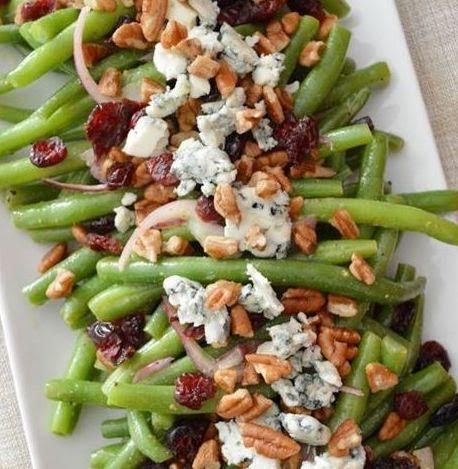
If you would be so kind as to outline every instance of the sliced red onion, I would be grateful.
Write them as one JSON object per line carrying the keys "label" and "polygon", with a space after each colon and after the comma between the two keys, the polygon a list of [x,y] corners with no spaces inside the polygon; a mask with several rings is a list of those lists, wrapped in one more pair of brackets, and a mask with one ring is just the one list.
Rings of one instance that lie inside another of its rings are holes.
{"label": "sliced red onion", "polygon": [[154,373],[168,366],[174,361],[174,357],[167,357],[155,361],[138,370],[134,375],[133,382],[136,383],[145,379]]}
{"label": "sliced red onion", "polygon": [[86,90],[93,98],[97,103],[101,103],[113,101],[113,98],[103,95],[100,91],[98,85],[91,76],[84,60],[83,47],[82,49],[84,28],[87,17],[91,10],[89,6],[85,6],[81,10],[78,18],[76,22],[73,38],[74,60],[77,73],[83,86]]}
{"label": "sliced red onion", "polygon": [[46,184],[59,189],[72,191],[79,192],[90,192],[94,193],[101,192],[106,192],[112,190],[112,187],[105,183],[104,184],[90,185],[67,183],[62,182],[47,178],[43,179]]}
{"label": "sliced red onion", "polygon": [[224,369],[235,368],[242,364],[244,359],[245,354],[243,352],[241,347],[236,346],[218,359],[216,363],[218,369]]}
{"label": "sliced red onion", "polygon": [[187,224],[190,230],[197,240],[202,244],[207,236],[223,236],[223,227],[215,223],[205,222],[197,215],[196,210],[197,201],[193,200],[178,200],[169,203],[158,208],[149,214],[136,229],[125,245],[119,261],[119,269],[123,270],[126,265],[135,245],[136,241],[142,236],[151,228],[161,228],[183,224]]}
{"label": "sliced red onion", "polygon": [[357,388],[352,387],[343,385],[340,389],[341,392],[359,397],[363,397],[364,396],[364,392]]}

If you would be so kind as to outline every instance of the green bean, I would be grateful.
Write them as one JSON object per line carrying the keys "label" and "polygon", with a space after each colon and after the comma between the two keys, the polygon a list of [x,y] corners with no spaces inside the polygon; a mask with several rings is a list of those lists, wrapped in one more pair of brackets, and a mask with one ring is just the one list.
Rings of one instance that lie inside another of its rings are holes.
{"label": "green bean", "polygon": [[376,458],[386,456],[396,451],[409,445],[426,427],[432,414],[441,406],[452,399],[456,391],[456,385],[453,379],[449,378],[443,385],[435,389],[424,398],[428,406],[428,411],[418,419],[410,420],[402,431],[393,439],[386,441],[380,441],[375,437],[370,438],[367,443],[372,449]]}
{"label": "green bean", "polygon": [[409,349],[409,341],[398,334],[391,329],[388,328],[371,318],[365,317],[359,325],[358,329],[362,331],[369,331],[377,334],[380,338],[389,337],[393,338],[394,340],[408,349]]}
{"label": "green bean", "polygon": [[134,83],[141,83],[143,78],[147,77],[165,86],[166,80],[164,76],[159,72],[157,70],[153,62],[147,62],[133,69],[123,71],[122,82],[123,86],[125,86]]}
{"label": "green bean", "polygon": [[78,404],[88,404],[106,407],[107,405],[107,399],[105,395],[102,391],[102,387],[101,383],[84,380],[70,379],[56,379],[46,382],[45,393],[47,398],[53,400],[68,402],[72,402]]}
{"label": "green bean", "polygon": [[15,24],[5,24],[0,26],[0,44],[8,43],[12,44],[13,43],[19,43],[23,40],[19,32],[19,26]]}
{"label": "green bean", "polygon": [[347,394],[340,394],[335,405],[335,411],[329,423],[330,428],[335,430],[342,422],[348,418],[353,418],[356,423],[360,423],[366,410],[369,393],[369,387],[366,376],[366,367],[369,363],[378,362],[380,358],[380,353],[381,341],[378,336],[370,332],[366,332],[362,338],[358,348],[358,355],[352,364],[352,368],[351,372],[345,381],[345,385],[361,390],[363,396],[358,396]]}
{"label": "green bean", "polygon": [[448,431],[449,426],[441,426],[437,427],[430,427],[425,429],[422,433],[416,440],[412,442],[409,449],[420,449],[428,446],[432,446],[432,445],[443,433]]}
{"label": "green bean", "polygon": [[[93,366],[96,358],[96,349],[91,339],[84,332],[79,335],[75,345],[75,348],[65,376],[68,379],[76,379],[81,380],[90,379],[93,374],[94,370]],[[81,408],[79,404],[68,402],[58,402],[53,414],[51,425],[51,431],[56,434],[63,435],[67,435],[72,433],[78,421]]]}
{"label": "green bean", "polygon": [[381,362],[397,375],[400,376],[404,369],[405,371],[408,354],[408,350],[406,346],[402,343],[398,342],[393,336],[386,336],[382,339],[381,348]]}
{"label": "green bean", "polygon": [[117,438],[123,438],[131,436],[130,435],[126,416],[121,418],[113,419],[106,420],[102,422],[101,427],[101,432],[103,437],[108,439]]}
{"label": "green bean", "polygon": [[64,161],[56,165],[45,168],[40,168],[32,164],[29,158],[23,158],[6,163],[0,164],[0,189],[35,182],[45,178],[56,176],[80,169],[85,167],[85,162],[78,156],[83,152],[89,148],[88,142],[75,142],[67,145],[68,155]]}
{"label": "green bean", "polygon": [[[14,107],[12,106],[1,104],[0,107],[0,120],[10,123],[17,123],[22,121],[30,116],[33,112],[33,110]],[[0,33],[0,43],[1,41],[1,31]]]}
{"label": "green bean", "polygon": [[352,125],[331,131],[323,135],[325,142],[320,145],[319,150],[319,154],[320,158],[325,158],[331,155],[331,154],[343,152],[349,149],[365,145],[371,142],[373,137],[370,128],[365,124],[359,124],[357,125]]}
{"label": "green bean", "polygon": [[110,322],[138,311],[150,306],[158,302],[163,292],[162,287],[155,287],[140,285],[113,285],[92,297],[88,303],[89,308],[94,314],[98,320]]}
{"label": "green bean", "polygon": [[303,262],[295,260],[268,260],[252,259],[216,260],[209,258],[201,258],[197,264],[194,257],[188,257],[166,258],[154,264],[141,260],[131,262],[123,271],[119,271],[118,258],[103,258],[98,264],[97,269],[100,278],[116,283],[150,283],[155,284],[162,283],[165,278],[172,275],[181,275],[203,283],[210,283],[220,279],[224,279],[244,283],[249,281],[246,271],[247,264],[251,264],[270,280],[275,287],[305,287],[352,297],[356,299],[377,302],[381,304],[392,303],[398,303],[417,296],[424,289],[425,279],[418,279],[413,282],[397,283],[384,279],[378,279],[373,285],[369,286],[355,279],[346,268],[310,262],[305,270]]}
{"label": "green bean", "polygon": [[[458,442],[458,422],[455,422],[445,428],[447,429],[442,428],[442,433],[435,440],[431,446],[432,451],[433,451],[435,467],[439,469],[448,467],[452,469],[457,466],[449,465],[452,461],[457,461],[457,458],[453,459],[451,455],[455,453],[455,448]],[[434,426],[431,430],[435,430]]]}
{"label": "green bean", "polygon": [[236,25],[234,29],[241,35],[245,37],[254,35],[255,33],[260,31],[260,32],[264,31],[265,26],[261,23],[246,23],[237,26]]}
{"label": "green bean", "polygon": [[160,304],[155,310],[152,315],[150,319],[145,326],[144,331],[148,334],[154,339],[159,340],[164,334],[169,327],[169,323],[167,315]]}
{"label": "green bean", "polygon": [[156,412],[151,412],[151,424],[156,434],[159,436],[163,434],[172,427],[175,420],[175,416],[168,414],[160,414]]}
{"label": "green bean", "polygon": [[356,64],[355,60],[349,57],[347,57],[344,62],[344,65],[341,72],[341,77],[342,75],[344,76],[348,75],[352,73],[356,70]]}
{"label": "green bean", "polygon": [[444,213],[458,211],[458,191],[454,190],[441,190],[437,191],[429,191],[414,193],[410,193],[390,195],[386,196],[385,201],[412,206],[434,213]]}
{"label": "green bean", "polygon": [[[57,197],[60,191],[57,189],[43,183],[36,183],[28,185],[13,187],[6,192],[5,196],[5,200],[9,208],[12,209],[29,204],[47,200],[51,200]],[[1,165],[0,170],[1,172]]]}
{"label": "green bean", "polygon": [[127,418],[128,424],[129,432],[133,441],[137,447],[143,454],[156,463],[160,463],[169,459],[173,456],[170,450],[160,442],[152,432],[144,413],[134,410],[129,410]]}
{"label": "green bean", "polygon": [[345,164],[336,175],[335,178],[343,182],[344,182],[348,179],[353,176],[353,171],[349,166]]}
{"label": "green bean", "polygon": [[306,199],[302,211],[303,215],[314,215],[321,221],[329,221],[337,210],[344,209],[348,211],[356,223],[361,223],[404,231],[410,231],[423,233],[438,240],[451,244],[458,245],[458,225],[452,222],[420,209],[414,207],[399,205],[381,201],[339,198],[325,198],[321,199]]}
{"label": "green bean", "polygon": [[54,280],[59,269],[64,269],[72,272],[75,276],[75,283],[85,279],[91,276],[95,273],[96,263],[102,258],[104,254],[87,248],[81,248],[73,253],[68,257],[53,267],[36,280],[24,288],[23,292],[31,303],[39,305],[45,303],[48,299],[46,295],[46,291],[49,286]]}
{"label": "green bean", "polygon": [[321,102],[321,109],[328,109],[335,106],[354,93],[364,88],[385,85],[390,79],[390,70],[388,66],[385,62],[378,62],[366,68],[358,70],[351,74],[340,78],[324,100]]}
{"label": "green bean", "polygon": [[320,61],[303,81],[296,95],[294,111],[296,117],[301,118],[307,115],[313,115],[321,105],[336,83],[344,65],[346,54],[350,40],[351,34],[348,30],[336,24],[332,29],[327,43],[327,47]]}
{"label": "green bean", "polygon": [[285,56],[284,64],[284,68],[280,76],[279,86],[284,87],[289,81],[298,64],[300,55],[304,47],[316,34],[319,28],[319,22],[317,19],[310,16],[303,16],[301,20],[298,28],[292,37],[290,42],[284,52]]}
{"label": "green bean", "polygon": [[60,227],[58,228],[47,228],[43,229],[31,230],[27,231],[28,235],[37,243],[52,243],[70,241],[74,240],[73,233],[72,235],[71,227]]}
{"label": "green bean", "polygon": [[332,14],[334,14],[341,18],[347,16],[351,9],[348,3],[344,0],[320,0],[325,10]]}
{"label": "green bean", "polygon": [[178,236],[189,241],[195,241],[194,237],[186,225],[180,225],[173,227],[165,228],[161,230],[161,236],[163,241],[167,241],[174,236]]}
{"label": "green bean", "polygon": [[[437,468],[438,469],[455,469],[458,465],[458,437],[454,436],[452,452],[449,455],[446,461],[443,465],[441,464],[435,463]],[[450,444],[451,446],[451,441]]]}
{"label": "green bean", "polygon": [[96,295],[107,288],[110,285],[96,276],[93,276],[79,286],[77,286],[70,296],[66,300],[60,311],[61,316],[66,324],[73,329],[77,329],[86,326],[93,316],[87,302]]}
{"label": "green bean", "polygon": [[136,469],[146,458],[138,449],[133,440],[128,440],[123,447],[114,458],[105,465],[104,469]]}
{"label": "green bean", "polygon": [[320,132],[324,133],[349,124],[356,115],[366,104],[371,94],[370,88],[364,88],[352,94],[340,104],[333,108],[320,120],[319,124]]}
{"label": "green bean", "polygon": [[387,138],[390,151],[397,152],[401,150],[402,150],[405,144],[404,140],[400,136],[387,132],[379,130],[377,130],[378,133],[384,135],[386,139]]}
{"label": "green bean", "polygon": [[[96,181],[91,174],[89,169],[85,169],[76,171],[67,175],[65,183],[78,184],[85,184],[90,185],[95,183]],[[74,194],[74,191],[64,189],[60,191],[59,198],[60,198],[72,195]]]}
{"label": "green bean", "polygon": [[60,136],[64,142],[70,142],[85,139],[86,137],[86,133],[83,126],[78,126],[73,128],[62,133]]}
{"label": "green bean", "polygon": [[298,179],[292,181],[293,192],[294,196],[300,196],[306,198],[335,197],[343,196],[343,187],[341,181],[333,179]]}
{"label": "green bean", "polygon": [[407,338],[410,344],[408,351],[408,356],[407,360],[406,367],[407,372],[411,372],[415,366],[419,353],[421,345],[423,325],[424,303],[425,300],[424,295],[420,295],[415,301],[415,317],[410,326],[407,334]]}
{"label": "green bean", "polygon": [[103,469],[114,457],[118,455],[118,454],[124,446],[124,443],[115,443],[117,444],[108,445],[97,450],[92,453],[90,459],[90,465],[91,469]]}

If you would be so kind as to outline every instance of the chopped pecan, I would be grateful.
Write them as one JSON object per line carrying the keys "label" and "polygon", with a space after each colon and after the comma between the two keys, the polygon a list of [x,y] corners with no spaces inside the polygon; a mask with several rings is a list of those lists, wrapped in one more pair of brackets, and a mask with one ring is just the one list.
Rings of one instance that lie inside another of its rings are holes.
{"label": "chopped pecan", "polygon": [[293,220],[297,220],[301,215],[301,211],[304,204],[304,198],[300,196],[297,196],[290,199],[289,210],[289,214],[291,219]]}
{"label": "chopped pecan", "polygon": [[257,393],[252,396],[253,406],[245,412],[238,417],[239,420],[243,422],[247,422],[255,419],[261,415],[269,409],[273,405],[273,401],[258,393]]}
{"label": "chopped pecan", "polygon": [[281,21],[271,21],[266,28],[266,35],[268,39],[275,47],[276,51],[280,51],[287,47],[290,41],[289,37],[283,29]]}
{"label": "chopped pecan", "polygon": [[251,82],[247,88],[245,89],[246,97],[246,105],[249,106],[253,106],[261,100],[263,92],[262,90],[262,86]]}
{"label": "chopped pecan", "polygon": [[95,43],[83,43],[82,46],[83,55],[85,64],[87,67],[91,67],[110,54],[110,49],[106,45]]}
{"label": "chopped pecan", "polygon": [[50,283],[45,293],[47,298],[52,299],[58,299],[66,297],[70,295],[73,289],[76,279],[75,274],[67,269],[59,268],[56,273],[54,280]]}
{"label": "chopped pecan", "polygon": [[110,97],[117,97],[121,95],[121,87],[122,89],[121,80],[122,75],[120,71],[112,67],[108,67],[104,72],[99,82],[98,87],[100,92],[104,95]]}
{"label": "chopped pecan", "polygon": [[226,183],[217,185],[214,197],[214,202],[215,210],[223,217],[235,223],[239,223],[241,219],[241,213],[238,206],[235,194],[230,184]]}
{"label": "chopped pecan", "polygon": [[261,171],[256,171],[252,176],[249,182],[249,186],[254,186],[256,195],[262,198],[268,199],[274,196],[277,192],[281,190],[281,185],[276,179],[265,172]]}
{"label": "chopped pecan", "polygon": [[243,134],[251,130],[257,126],[265,113],[262,109],[251,109],[247,108],[236,112],[236,130],[238,134]]}
{"label": "chopped pecan", "polygon": [[[337,369],[341,377],[344,378],[348,376],[350,374],[351,370],[351,366],[348,360],[346,360],[346,361],[337,367]],[[347,350],[348,352],[348,347]]]}
{"label": "chopped pecan", "polygon": [[183,256],[192,254],[193,250],[191,245],[188,240],[174,235],[163,244],[163,252],[173,256]]}
{"label": "chopped pecan", "polygon": [[353,419],[347,419],[338,426],[332,435],[328,445],[328,450],[331,455],[337,457],[344,457],[350,455],[350,450],[361,445],[362,439],[361,430]]}
{"label": "chopped pecan", "polygon": [[113,34],[112,39],[114,43],[117,47],[122,48],[134,49],[143,50],[147,49],[149,45],[144,35],[140,24],[135,22],[122,24]]}
{"label": "chopped pecan", "polygon": [[367,379],[371,392],[374,393],[384,390],[390,389],[398,384],[399,380],[396,374],[392,372],[385,366],[379,363],[370,363],[366,365],[365,371]]}
{"label": "chopped pecan", "polygon": [[358,305],[356,301],[351,298],[339,295],[329,294],[327,308],[329,312],[338,316],[343,317],[351,317],[355,316],[358,312]]}
{"label": "chopped pecan", "polygon": [[144,192],[144,198],[149,201],[154,202],[160,205],[163,205],[171,201],[176,199],[176,194],[173,186],[165,186],[159,183],[150,183],[146,188]]}
{"label": "chopped pecan", "polygon": [[334,411],[332,407],[321,407],[323,408],[313,410],[312,412],[312,416],[321,422],[325,422],[330,418]]}
{"label": "chopped pecan", "polygon": [[194,60],[188,67],[188,72],[196,76],[207,80],[215,77],[220,69],[220,63],[214,60],[207,56],[203,55],[198,55]]}
{"label": "chopped pecan", "polygon": [[146,39],[151,42],[157,41],[160,36],[161,31],[165,21],[168,5],[168,0],[142,0],[140,22],[143,33]]}
{"label": "chopped pecan", "polygon": [[278,97],[273,88],[269,86],[263,86],[263,95],[266,105],[267,112],[271,118],[274,123],[279,124],[283,123],[285,117],[282,106]]}
{"label": "chopped pecan", "polygon": [[42,258],[38,268],[39,273],[44,273],[64,259],[68,253],[67,243],[61,242],[56,244],[49,250],[45,254]]}
{"label": "chopped pecan", "polygon": [[254,168],[256,171],[263,170],[267,167],[274,167],[278,166],[281,167],[285,167],[288,163],[288,153],[285,151],[278,150],[280,151],[274,151],[267,153],[263,154],[263,155],[256,158],[254,164]]}
{"label": "chopped pecan", "polygon": [[338,21],[338,17],[335,15],[326,13],[325,19],[321,21],[320,28],[318,34],[318,39],[323,40],[324,40],[328,37],[330,32],[334,26]]}
{"label": "chopped pecan", "polygon": [[219,280],[216,282],[211,284],[206,287],[206,294],[205,307],[211,310],[218,310],[225,306],[233,306],[239,298],[242,286],[240,283],[224,280]]}
{"label": "chopped pecan", "polygon": [[179,42],[175,48],[190,60],[193,60],[202,54],[203,54],[203,50],[202,46],[200,42],[197,38],[187,38]]}
{"label": "chopped pecan", "polygon": [[313,254],[315,252],[317,245],[317,235],[314,227],[306,220],[302,220],[297,222],[293,224],[292,235],[292,239],[297,248],[304,254],[309,255]]}
{"label": "chopped pecan", "polygon": [[238,247],[238,243],[235,239],[222,236],[207,236],[205,239],[203,248],[205,253],[211,257],[217,259],[222,259],[233,256],[239,251]]}
{"label": "chopped pecan", "polygon": [[285,112],[292,112],[294,104],[293,99],[293,97],[285,90],[279,87],[278,87],[274,90],[279,100],[282,107]]}
{"label": "chopped pecan", "polygon": [[247,362],[246,362],[243,368],[243,372],[241,384],[242,386],[255,385],[260,383],[260,379],[258,374],[256,372],[253,365]]}
{"label": "chopped pecan", "polygon": [[332,168],[324,167],[318,162],[312,159],[305,159],[301,164],[297,165],[293,165],[290,170],[290,174],[293,179],[308,178],[331,178],[335,176],[336,172]]}
{"label": "chopped pecan", "polygon": [[148,103],[153,95],[160,94],[164,92],[165,88],[160,84],[153,80],[146,77],[142,79],[141,86],[141,102]]}
{"label": "chopped pecan", "polygon": [[292,187],[291,183],[281,167],[266,167],[264,170],[266,173],[272,176],[278,181],[280,185],[282,190],[288,193],[292,191]]}
{"label": "chopped pecan", "polygon": [[200,111],[200,102],[196,99],[192,98],[188,98],[184,104],[177,109],[176,116],[180,131],[185,132],[191,131],[195,128],[197,121],[197,116]]}
{"label": "chopped pecan", "polygon": [[221,417],[227,419],[231,419],[240,416],[253,406],[253,401],[252,397],[247,389],[241,388],[233,393],[229,394],[223,396],[217,405],[216,409],[216,413]]}
{"label": "chopped pecan", "polygon": [[401,431],[405,428],[407,421],[403,419],[395,412],[391,412],[387,417],[383,424],[378,433],[378,439],[381,441],[386,441],[394,439]]}
{"label": "chopped pecan", "polygon": [[355,330],[343,327],[331,327],[324,325],[320,328],[322,332],[329,333],[331,337],[341,342],[344,342],[351,345],[356,345],[360,343],[361,337],[359,333]]}
{"label": "chopped pecan", "polygon": [[321,54],[326,45],[323,41],[310,41],[302,50],[299,58],[299,62],[302,66],[307,67],[312,67],[318,63],[321,59]]}
{"label": "chopped pecan", "polygon": [[147,168],[146,161],[143,161],[136,167],[135,172],[133,178],[133,186],[136,187],[142,187],[152,182],[152,178]]}
{"label": "chopped pecan", "polygon": [[375,280],[375,273],[372,267],[367,263],[363,257],[358,254],[353,253],[351,259],[352,261],[349,267],[349,269],[353,276],[365,284],[370,285],[374,284]]}
{"label": "chopped pecan", "polygon": [[77,224],[72,226],[71,231],[73,237],[79,244],[83,245],[83,246],[87,244],[87,230],[81,225]]}
{"label": "chopped pecan", "polygon": [[230,318],[231,322],[231,334],[236,335],[242,337],[250,338],[254,336],[253,328],[248,314],[243,306],[239,305],[236,305],[231,308]]}
{"label": "chopped pecan", "polygon": [[218,442],[214,439],[211,439],[204,441],[198,450],[196,455],[192,464],[192,469],[218,469],[221,467],[220,458],[220,448]]}
{"label": "chopped pecan", "polygon": [[285,460],[284,460],[282,465],[282,469],[300,469],[303,458],[300,452],[291,456]]}
{"label": "chopped pecan", "polygon": [[347,362],[348,362],[347,357],[348,341],[343,340],[346,332],[351,331],[342,328],[338,328],[322,326],[319,334],[317,343],[322,349],[323,356],[338,368],[342,366]]}
{"label": "chopped pecan", "polygon": [[162,247],[162,243],[161,234],[159,230],[153,229],[149,229],[146,233],[137,239],[134,248],[134,252],[138,255],[145,258],[151,262],[155,263],[157,259],[161,252]]}
{"label": "chopped pecan", "polygon": [[259,226],[255,224],[256,225],[251,225],[247,232],[245,236],[245,240],[248,246],[258,250],[262,251],[266,248],[267,244],[267,239],[265,235]]}
{"label": "chopped pecan", "polygon": [[136,224],[137,226],[154,210],[160,206],[157,203],[149,201],[145,199],[142,200],[137,202],[134,205]]}
{"label": "chopped pecan", "polygon": [[350,213],[345,209],[338,209],[333,215],[330,221],[330,224],[339,231],[343,238],[348,239],[357,239],[359,236],[359,229],[352,217]]}
{"label": "chopped pecan", "polygon": [[224,391],[229,393],[233,393],[237,382],[238,375],[237,370],[232,368],[230,369],[223,369],[217,370],[214,374],[214,380],[217,386],[224,390]]}
{"label": "chopped pecan", "polygon": [[249,448],[253,448],[258,453],[269,458],[284,460],[299,452],[302,447],[292,439],[281,432],[268,427],[249,422],[240,423],[240,428],[244,445]]}
{"label": "chopped pecan", "polygon": [[197,131],[190,131],[186,132],[179,132],[171,136],[170,142],[173,147],[178,148],[181,144],[184,141],[191,138],[197,139],[199,135]]}
{"label": "chopped pecan", "polygon": [[295,12],[291,12],[284,15],[281,20],[282,25],[283,29],[288,35],[292,35],[297,29],[299,26],[300,21],[301,17],[299,13]]}
{"label": "chopped pecan", "polygon": [[267,384],[271,384],[281,378],[287,377],[292,372],[292,365],[286,360],[281,359],[273,355],[261,354],[247,354],[245,357],[246,361],[252,364],[257,373],[261,374]]}
{"label": "chopped pecan", "polygon": [[108,154],[108,158],[113,161],[122,163],[129,162],[131,161],[131,157],[129,156],[125,153],[119,148],[114,146],[110,150]]}
{"label": "chopped pecan", "polygon": [[242,183],[247,184],[253,173],[254,158],[246,156],[247,155],[243,155],[240,159],[235,162],[235,166],[237,170],[237,180],[241,181]]}
{"label": "chopped pecan", "polygon": [[259,55],[267,55],[272,54],[276,52],[276,47],[265,35],[260,32],[256,32],[254,36],[258,38],[258,42],[256,43],[254,47],[256,51]]}
{"label": "chopped pecan", "polygon": [[296,314],[300,312],[307,313],[311,313],[319,311],[324,306],[326,302],[325,296],[320,292],[316,290],[300,288],[290,288],[283,293],[281,301],[285,309],[284,312],[287,314]]}
{"label": "chopped pecan", "polygon": [[165,49],[169,49],[175,46],[183,40],[187,38],[187,34],[188,34],[186,26],[174,20],[170,20],[167,24],[165,28],[161,34],[160,41],[162,45]]}
{"label": "chopped pecan", "polygon": [[262,155],[262,151],[259,146],[256,142],[252,140],[248,140],[245,145],[244,150],[244,154],[245,152],[246,156],[254,158],[259,156]]}
{"label": "chopped pecan", "polygon": [[225,61],[221,61],[219,70],[215,77],[216,85],[222,97],[226,97],[230,95],[234,90],[237,84],[238,77],[237,74],[229,64]]}

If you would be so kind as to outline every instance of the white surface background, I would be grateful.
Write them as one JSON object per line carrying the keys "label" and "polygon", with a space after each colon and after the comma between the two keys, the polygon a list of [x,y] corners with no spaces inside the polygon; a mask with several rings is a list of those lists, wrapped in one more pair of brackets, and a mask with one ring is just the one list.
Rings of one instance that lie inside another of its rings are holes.
{"label": "white surface background", "polygon": [[[57,438],[48,433],[48,421],[51,405],[43,398],[43,384],[47,379],[60,375],[65,367],[73,342],[73,335],[69,333],[60,320],[55,305],[37,308],[30,307],[20,293],[21,286],[36,277],[35,268],[44,249],[35,245],[25,236],[12,228],[5,210],[0,208],[0,221],[2,245],[0,249],[0,309],[3,314],[4,328],[30,450],[35,467],[50,469],[65,467],[77,469],[87,467],[91,450],[103,444],[99,431],[99,423],[108,414],[91,408],[84,412],[77,431],[71,438]],[[402,35],[402,31],[391,0],[352,0],[354,12],[348,22],[354,33],[351,55],[361,67],[377,60],[388,60],[394,73],[390,88],[379,92],[371,102],[370,113],[379,127],[399,133],[409,141],[404,153],[391,157],[388,173],[396,191],[442,188],[446,185],[408,53]],[[421,236],[409,235],[404,237],[398,259],[415,264],[419,272],[428,275],[426,336],[440,339],[448,348],[452,357],[458,357],[458,343],[454,339],[457,328],[455,286],[458,275],[458,251]],[[400,1],[404,18],[409,18],[409,34],[421,45],[414,50],[416,57],[446,61],[456,59],[456,30],[444,36],[443,48],[450,49],[448,57],[440,56],[440,49],[428,52],[421,44],[425,34],[434,33],[433,28],[441,28],[440,18],[450,20],[450,14],[457,13],[457,4],[453,0],[423,1],[425,8],[411,7],[410,1]],[[0,469],[28,468],[29,464],[13,401],[4,397],[12,390],[0,381],[0,391],[5,387],[0,404]],[[25,106],[37,105],[49,94],[57,82],[47,77],[29,89],[0,98],[2,102],[10,102]],[[2,47],[0,70],[8,70],[15,64],[16,59]],[[456,130],[456,94],[452,95],[447,112]],[[452,75],[434,77],[437,80],[456,82],[456,68],[452,68]],[[449,140],[445,139],[446,148],[456,149],[456,134],[452,132]],[[8,378],[5,362],[0,359],[0,377]],[[420,62],[426,74],[432,74],[430,63]],[[422,37],[416,37],[422,24],[428,25]],[[434,88],[426,90],[429,97],[441,92]],[[456,160],[446,159],[448,166],[456,165]],[[450,181],[456,181],[456,174],[451,172]],[[445,131],[438,126],[438,137]],[[445,33],[437,29],[437,35]]]}

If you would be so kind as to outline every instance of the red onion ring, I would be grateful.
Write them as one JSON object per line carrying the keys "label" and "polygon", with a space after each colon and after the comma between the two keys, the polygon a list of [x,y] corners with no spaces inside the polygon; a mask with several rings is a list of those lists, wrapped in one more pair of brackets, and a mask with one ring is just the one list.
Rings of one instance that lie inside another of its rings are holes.
{"label": "red onion ring", "polygon": [[105,183],[104,184],[90,185],[66,183],[47,178],[42,180],[48,185],[59,189],[72,191],[79,192],[90,192],[94,193],[111,191],[112,187]]}
{"label": "red onion ring", "polygon": [[138,370],[135,374],[133,379],[133,383],[136,383],[145,379],[154,373],[168,366],[174,361],[174,357],[167,357],[155,361]]}

